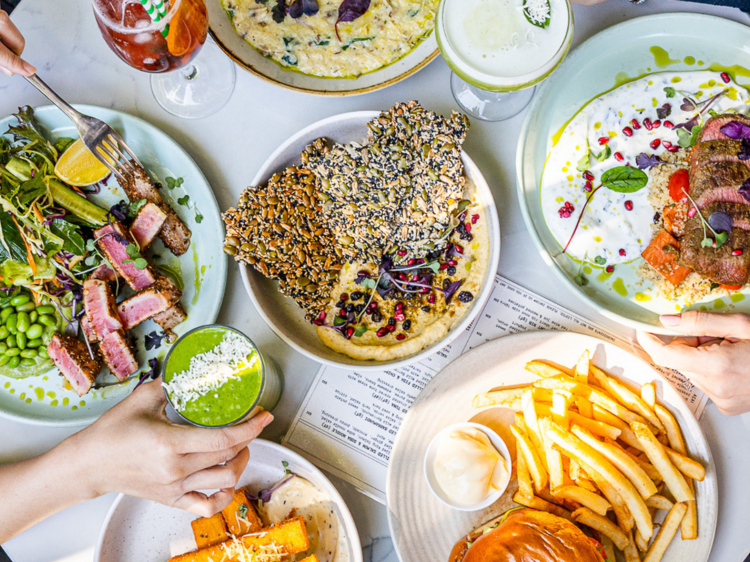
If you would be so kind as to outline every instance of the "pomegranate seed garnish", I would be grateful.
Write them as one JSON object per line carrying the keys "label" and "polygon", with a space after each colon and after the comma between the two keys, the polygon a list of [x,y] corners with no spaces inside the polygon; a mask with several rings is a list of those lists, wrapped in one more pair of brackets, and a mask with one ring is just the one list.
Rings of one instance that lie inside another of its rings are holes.
{"label": "pomegranate seed garnish", "polygon": [[633,118],[631,121],[632,128],[637,130],[641,128],[641,126],[637,119]]}
{"label": "pomegranate seed garnish", "polygon": [[622,131],[624,135],[628,137],[632,137],[633,133],[633,129],[630,127],[626,127],[628,126],[624,127]]}
{"label": "pomegranate seed garnish", "polygon": [[447,262],[449,266],[455,266],[457,265],[457,261],[455,260],[450,260]]}
{"label": "pomegranate seed garnish", "polygon": [[325,320],[326,316],[326,312],[325,311],[321,311],[318,317],[319,320]]}
{"label": "pomegranate seed garnish", "polygon": [[673,153],[678,151],[679,150],[679,146],[674,145],[666,149],[668,150],[668,151]]}
{"label": "pomegranate seed garnish", "polygon": [[346,328],[345,331],[344,335],[346,339],[351,339],[351,338],[353,335],[355,330],[354,327],[350,326]]}
{"label": "pomegranate seed garnish", "polygon": [[663,144],[664,148],[668,149],[673,146],[671,142],[664,140],[666,141],[662,141],[662,146]]}
{"label": "pomegranate seed garnish", "polygon": [[396,328],[395,329],[395,325],[389,325],[385,327],[387,328],[388,332],[394,332]]}
{"label": "pomegranate seed garnish", "polygon": [[396,253],[400,256],[404,256],[408,253],[404,250],[400,250]]}
{"label": "pomegranate seed garnish", "polygon": [[593,181],[594,177],[593,173],[592,173],[588,170],[583,173],[583,177],[587,180],[589,181]]}
{"label": "pomegranate seed garnish", "polygon": [[417,259],[415,263],[418,265],[425,263],[425,260],[420,258],[421,259]]}
{"label": "pomegranate seed garnish", "polygon": [[643,122],[643,124],[646,128],[648,131],[652,130],[653,126],[651,121],[649,118],[645,118]]}
{"label": "pomegranate seed garnish", "polygon": [[345,302],[348,300],[348,294],[346,293],[342,293],[340,296],[340,301]]}
{"label": "pomegranate seed garnish", "polygon": [[471,222],[472,224],[476,224],[476,223],[479,219],[479,215],[477,214],[476,214],[471,217]]}
{"label": "pomegranate seed garnish", "polygon": [[434,293],[430,293],[428,296],[427,301],[428,299],[428,303],[433,304],[435,303],[435,295]]}
{"label": "pomegranate seed garnish", "polygon": [[411,266],[415,264],[416,263],[416,259],[411,259],[407,261],[407,266]]}
{"label": "pomegranate seed garnish", "polygon": [[614,267],[613,265],[610,265],[606,267],[606,272],[609,273],[613,273],[615,268]]}
{"label": "pomegranate seed garnish", "polygon": [[735,249],[734,251],[733,249],[732,255],[737,256],[739,256],[743,254],[743,250],[739,249]]}
{"label": "pomegranate seed garnish", "polygon": [[694,217],[696,215],[697,211],[695,207],[691,207],[686,215],[690,218]]}
{"label": "pomegranate seed garnish", "polygon": [[440,265],[439,269],[442,271],[448,268],[450,266],[446,263],[444,263]]}
{"label": "pomegranate seed garnish", "polygon": [[654,139],[650,144],[649,146],[654,150],[658,148],[661,143],[660,139]]}
{"label": "pomegranate seed garnish", "polygon": [[420,275],[418,274],[414,274],[411,279],[411,281],[416,281],[420,279]]}
{"label": "pomegranate seed garnish", "polygon": [[722,72],[721,75],[722,80],[726,83],[728,83],[730,82],[730,78],[727,72]]}
{"label": "pomegranate seed garnish", "polygon": [[385,336],[389,333],[388,329],[385,327],[381,327],[377,332],[377,337],[381,338]]}
{"label": "pomegranate seed garnish", "polygon": [[598,140],[598,144],[602,146],[608,144],[610,140],[610,138],[608,137],[600,137]]}
{"label": "pomegranate seed garnish", "polygon": [[394,316],[395,320],[399,322],[403,322],[405,319],[405,315],[402,313],[396,313]]}
{"label": "pomegranate seed garnish", "polygon": [[402,333],[396,335],[396,339],[400,341],[404,340],[406,338],[406,334]]}
{"label": "pomegranate seed garnish", "polygon": [[626,209],[626,210],[631,211],[633,210],[633,202],[630,200],[626,200],[628,201],[625,201],[624,205]]}
{"label": "pomegranate seed garnish", "polygon": [[614,157],[617,161],[622,162],[624,159],[623,155],[619,152],[615,152],[614,155]]}
{"label": "pomegranate seed garnish", "polygon": [[345,318],[347,315],[348,314],[345,309],[341,309],[340,312],[340,316]]}
{"label": "pomegranate seed garnish", "polygon": [[467,232],[471,232],[471,225],[470,223],[466,223],[465,225]]}
{"label": "pomegranate seed garnish", "polygon": [[325,323],[321,320],[317,319],[314,319],[312,323],[317,326],[321,326]]}
{"label": "pomegranate seed garnish", "polygon": [[626,256],[626,252],[625,249],[620,249],[619,251],[619,255],[622,256]]}
{"label": "pomegranate seed garnish", "polygon": [[658,128],[662,125],[661,121],[657,119],[652,123],[652,127],[654,128]]}
{"label": "pomegranate seed garnish", "polygon": [[454,244],[454,247],[456,251],[460,254],[464,253],[463,252],[463,250],[462,246],[458,245],[459,244]]}
{"label": "pomegranate seed garnish", "polygon": [[585,182],[584,186],[584,190],[587,192],[591,192],[593,185],[591,181],[589,180]]}
{"label": "pomegranate seed garnish", "polygon": [[667,128],[669,129],[673,129],[674,128],[674,124],[670,121],[664,121],[663,125]]}

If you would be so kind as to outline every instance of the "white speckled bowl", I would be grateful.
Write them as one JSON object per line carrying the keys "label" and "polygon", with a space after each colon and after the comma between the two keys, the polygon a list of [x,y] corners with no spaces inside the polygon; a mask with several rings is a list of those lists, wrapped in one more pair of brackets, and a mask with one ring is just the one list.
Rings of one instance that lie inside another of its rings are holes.
{"label": "white speckled bowl", "polygon": [[[98,540],[94,557],[94,562],[165,562],[171,557],[196,549],[190,523],[196,516],[188,512],[166,506],[150,501],[120,494],[114,502],[103,524]],[[291,471],[315,485],[328,497],[336,508],[348,541],[351,562],[362,562],[363,558],[358,533],[350,512],[336,489],[321,471],[299,455],[277,444],[261,439],[257,439],[250,444],[250,460],[239,481],[239,486],[249,486],[251,491],[255,492],[268,487],[282,478],[284,474],[283,460],[287,462]]]}

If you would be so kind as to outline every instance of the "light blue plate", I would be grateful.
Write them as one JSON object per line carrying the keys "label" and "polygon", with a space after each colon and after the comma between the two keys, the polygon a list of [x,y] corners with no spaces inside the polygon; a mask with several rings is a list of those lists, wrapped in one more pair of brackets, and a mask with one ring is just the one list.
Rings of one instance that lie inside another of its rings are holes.
{"label": "light blue plate", "polygon": [[[185,285],[181,302],[189,318],[175,329],[176,334],[182,334],[196,327],[214,322],[220,309],[225,288],[227,262],[222,250],[224,229],[218,205],[208,182],[194,161],[176,142],[154,126],[140,119],[118,111],[89,105],[75,105],[79,111],[103,120],[119,132],[152,177],[163,183],[166,177],[184,178],[182,186],[169,191],[165,184],[162,193],[193,233],[191,248],[178,259],[157,240],[148,250],[156,265],[180,267]],[[80,398],[73,391],[64,389],[63,379],[55,368],[44,375],[23,379],[10,379],[0,375],[0,415],[31,423],[62,426],[84,425],[90,423],[132,391],[135,381],[96,389]],[[79,137],[70,120],[54,106],[35,108],[35,117],[50,138]],[[145,350],[144,336],[153,331],[161,334],[161,328],[151,320],[132,330],[142,370],[150,358],[163,359],[168,349],[165,342],[159,349]],[[126,197],[112,178],[107,187],[91,199],[107,208]],[[5,133],[9,124],[15,124],[15,118],[10,116],[0,120],[0,133]],[[177,199],[189,194],[189,207],[177,204]],[[109,373],[102,373],[98,380],[108,382],[116,380]],[[196,208],[204,218],[196,223]]]}
{"label": "light blue plate", "polygon": [[[655,332],[668,333],[658,321],[659,314],[676,312],[676,303],[654,296],[647,283],[640,285],[635,271],[641,259],[628,266],[617,266],[614,275],[603,281],[597,280],[598,269],[588,276],[589,284],[581,288],[574,280],[578,272],[578,265],[561,252],[560,248],[545,224],[540,203],[539,188],[543,168],[551,146],[551,138],[584,104],[626,79],[662,71],[708,70],[712,64],[750,68],[750,30],[747,26],[717,17],[683,13],[669,13],[634,19],[604,30],[575,49],[538,91],[527,113],[517,151],[517,185],[521,207],[528,228],[542,256],[557,275],[561,282],[604,315],[631,327]],[[733,305],[733,311],[750,312],[750,299],[735,294],[735,302],[713,297],[692,307],[710,310],[726,310]],[[658,66],[651,51],[652,46],[665,49],[674,63]],[[750,75],[743,75],[730,70],[738,83],[748,88]],[[620,295],[611,285],[619,277],[628,295]],[[647,293],[651,300],[637,302],[636,293]]]}

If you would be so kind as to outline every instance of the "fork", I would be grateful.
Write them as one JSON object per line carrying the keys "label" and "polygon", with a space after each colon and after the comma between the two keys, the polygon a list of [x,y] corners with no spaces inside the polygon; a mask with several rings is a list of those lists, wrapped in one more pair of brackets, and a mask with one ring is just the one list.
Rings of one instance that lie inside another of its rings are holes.
{"label": "fork", "polygon": [[[141,163],[119,134],[112,127],[100,120],[80,113],[72,107],[35,74],[25,78],[51,101],[73,121],[83,143],[90,152],[118,178],[126,183],[136,175],[137,169],[135,165],[142,168]],[[124,154],[120,147],[126,152],[130,159]]]}

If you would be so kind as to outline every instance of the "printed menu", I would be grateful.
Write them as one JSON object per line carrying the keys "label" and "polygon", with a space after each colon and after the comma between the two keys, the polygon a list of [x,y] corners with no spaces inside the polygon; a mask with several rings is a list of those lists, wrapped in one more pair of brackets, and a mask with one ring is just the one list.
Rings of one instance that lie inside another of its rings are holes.
{"label": "printed menu", "polygon": [[[419,363],[398,369],[364,373],[323,365],[316,375],[283,443],[323,469],[347,481],[371,497],[384,503],[386,475],[390,452],[402,419],[417,396],[434,375],[455,359],[478,345],[505,335],[534,330],[564,330],[592,335],[645,357],[644,353],[637,343],[586,319],[498,275],[490,297],[482,311],[464,333],[449,345]],[[655,367],[674,386],[698,419],[701,415],[709,398],[677,371]]]}

